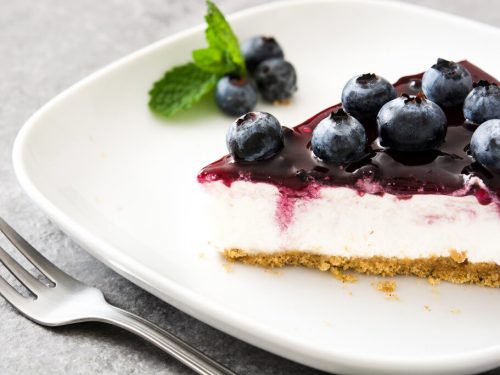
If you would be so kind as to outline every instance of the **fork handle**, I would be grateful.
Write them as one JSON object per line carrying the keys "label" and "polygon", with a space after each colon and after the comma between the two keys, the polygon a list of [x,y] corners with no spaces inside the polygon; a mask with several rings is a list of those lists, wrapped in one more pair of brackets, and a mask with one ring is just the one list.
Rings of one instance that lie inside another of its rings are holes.
{"label": "fork handle", "polygon": [[122,309],[109,305],[110,308],[105,310],[97,319],[101,322],[108,323],[119,327],[129,331],[143,338],[161,349],[193,370],[197,373],[203,375],[238,375],[169,332],[138,316]]}

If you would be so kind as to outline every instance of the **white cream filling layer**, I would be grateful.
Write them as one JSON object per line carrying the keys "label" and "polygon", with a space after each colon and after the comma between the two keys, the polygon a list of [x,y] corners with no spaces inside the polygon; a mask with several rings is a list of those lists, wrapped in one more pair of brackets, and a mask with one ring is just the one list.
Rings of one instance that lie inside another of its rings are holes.
{"label": "white cream filling layer", "polygon": [[280,192],[271,184],[236,181],[229,187],[218,181],[202,184],[210,195],[209,216],[211,243],[220,250],[233,248],[253,252],[264,252],[268,253],[295,250],[328,255],[361,257],[382,256],[387,257],[424,258],[432,256],[449,256],[451,249],[460,252],[465,251],[470,262],[494,262],[500,265],[500,245],[498,241],[500,230],[500,216],[496,204],[481,205],[474,196],[457,197],[445,195],[415,195],[409,199],[400,199],[388,193],[382,196],[367,194],[361,196],[353,189],[338,187],[324,187],[319,190],[318,197],[297,199],[294,203],[292,216],[285,227],[277,211],[280,203]]}

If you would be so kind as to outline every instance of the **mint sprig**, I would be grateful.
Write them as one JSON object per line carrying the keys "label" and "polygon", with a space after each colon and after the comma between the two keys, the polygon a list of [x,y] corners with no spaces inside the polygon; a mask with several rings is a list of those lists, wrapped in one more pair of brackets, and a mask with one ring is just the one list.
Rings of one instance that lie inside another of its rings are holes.
{"label": "mint sprig", "polygon": [[175,67],[165,73],[162,79],[155,82],[149,93],[150,97],[149,106],[154,112],[167,117],[183,109],[187,109],[202,98],[205,94],[211,91],[215,86],[217,79],[216,75],[203,70],[193,63],[189,63],[184,65]]}
{"label": "mint sprig", "polygon": [[194,62],[175,67],[165,73],[163,77],[154,83],[149,93],[150,97],[149,106],[152,111],[160,115],[168,117],[181,110],[189,108],[213,89],[218,79],[225,74],[232,74],[245,77],[247,73],[244,59],[241,53],[238,39],[220,11],[211,0],[207,0],[207,13],[205,17],[207,24],[205,35],[208,44],[207,48],[193,50],[192,55]]}
{"label": "mint sprig", "polygon": [[[213,53],[223,57],[219,63],[219,67],[225,66],[225,73],[236,73],[242,76],[246,76],[246,69],[245,62],[241,53],[239,42],[236,36],[220,11],[211,0],[207,0],[207,13],[205,17],[208,26],[205,32],[206,39],[209,46],[205,51],[209,50]],[[193,56],[196,62],[196,51],[194,51]],[[216,65],[219,62],[213,61]]]}

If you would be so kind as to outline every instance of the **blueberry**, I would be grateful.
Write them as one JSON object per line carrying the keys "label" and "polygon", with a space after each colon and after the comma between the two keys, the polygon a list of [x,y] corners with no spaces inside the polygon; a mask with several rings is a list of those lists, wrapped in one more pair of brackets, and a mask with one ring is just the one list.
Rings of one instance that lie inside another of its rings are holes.
{"label": "blueberry", "polygon": [[417,94],[417,96],[409,96],[403,93],[403,95],[385,104],[381,109],[377,117],[380,142],[382,146],[391,148],[398,151],[414,152],[431,150],[439,147],[442,143],[446,134],[447,128],[447,120],[443,111],[438,105],[431,101],[426,99],[423,94]]}
{"label": "blueberry", "polygon": [[270,158],[283,148],[284,144],[284,140],[282,128],[278,120],[270,114],[265,112],[250,112],[238,118],[238,119],[231,124],[226,135],[226,142],[229,152],[235,160],[255,161]]}
{"label": "blueberry", "polygon": [[283,58],[284,54],[280,46],[274,38],[263,36],[256,36],[242,43],[241,50],[245,60],[247,68],[250,72],[254,72],[258,65],[263,61],[272,58]]}
{"label": "blueberry", "polygon": [[257,102],[257,93],[255,88],[248,80],[236,77],[224,76],[217,83],[215,90],[215,95],[216,103],[223,112],[229,115],[236,116],[240,116],[252,110],[255,106]]}
{"label": "blueberry", "polygon": [[350,116],[341,109],[336,112],[332,112],[329,117],[325,118],[317,125],[312,134],[311,145],[314,154],[323,161],[338,164],[343,164],[359,160],[364,154],[367,142],[365,130],[362,124],[352,116]]}
{"label": "blueberry", "polygon": [[480,124],[491,119],[500,119],[500,88],[494,83],[490,83],[487,81],[481,80],[476,84],[474,84],[474,88],[467,96],[464,102],[463,111],[465,119],[470,122],[476,124]]}
{"label": "blueberry", "polygon": [[371,73],[352,77],[344,87],[342,93],[342,104],[344,109],[352,116],[363,123],[372,122],[376,120],[376,116],[383,105],[397,96],[395,89],[392,84],[382,77]]}
{"label": "blueberry", "polygon": [[471,149],[471,153],[475,160],[484,166],[496,171],[500,171],[500,119],[491,119],[481,124],[475,131],[472,136],[470,148]]}
{"label": "blueberry", "polygon": [[472,88],[472,77],[468,70],[459,64],[439,58],[436,63],[428,70],[424,74],[422,80],[422,90],[428,99],[443,107],[448,107],[462,105],[465,98]]}
{"label": "blueberry", "polygon": [[271,58],[260,63],[257,68],[254,75],[258,88],[264,99],[271,102],[288,100],[297,89],[296,83],[297,79],[295,70],[292,64],[280,58]]}

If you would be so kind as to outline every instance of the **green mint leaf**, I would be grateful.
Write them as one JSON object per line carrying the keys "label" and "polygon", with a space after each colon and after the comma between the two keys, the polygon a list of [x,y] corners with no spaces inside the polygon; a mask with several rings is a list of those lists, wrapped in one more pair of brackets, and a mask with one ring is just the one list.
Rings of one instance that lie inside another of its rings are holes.
{"label": "green mint leaf", "polygon": [[206,94],[214,88],[217,78],[215,74],[203,70],[193,63],[187,64],[175,67],[167,72],[161,79],[155,82],[149,93],[150,96],[149,105],[152,111],[160,115],[167,117],[172,115],[180,110],[189,108]]}
{"label": "green mint leaf", "polygon": [[[224,69],[225,73],[233,72],[246,77],[246,69],[245,62],[240,50],[240,46],[237,38],[233,31],[221,12],[211,0],[207,0],[207,13],[205,17],[207,23],[206,38],[210,48],[208,49],[218,50],[222,58]],[[231,71],[228,68],[234,69]]]}
{"label": "green mint leaf", "polygon": [[193,59],[196,65],[201,69],[208,72],[214,73],[218,75],[222,75],[238,71],[238,68],[227,55],[227,53],[214,48],[206,48],[204,49],[199,49],[192,52]]}
{"label": "green mint leaf", "polygon": [[246,76],[246,68],[237,38],[221,12],[211,0],[206,0],[207,6],[207,13],[205,17],[207,23],[206,36],[208,48],[195,50],[192,54],[194,62],[175,67],[167,72],[161,79],[154,83],[149,93],[150,97],[149,106],[152,111],[160,115],[167,117],[179,111],[190,107],[213,89],[218,78],[223,75],[231,73]]}

